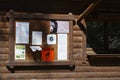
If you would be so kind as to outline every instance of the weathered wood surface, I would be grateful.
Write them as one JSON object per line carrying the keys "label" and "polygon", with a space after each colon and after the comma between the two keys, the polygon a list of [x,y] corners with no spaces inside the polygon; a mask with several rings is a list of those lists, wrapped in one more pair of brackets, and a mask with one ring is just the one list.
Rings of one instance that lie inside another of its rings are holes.
{"label": "weathered wood surface", "polygon": [[[106,67],[108,66],[104,67],[101,67],[89,66],[90,65],[86,66],[82,66],[82,62],[81,65],[76,66],[76,69],[70,73],[75,72],[101,72],[105,73],[104,72],[106,73],[109,72],[107,73],[112,72],[120,72],[120,67],[108,67],[110,66]],[[54,72],[58,73],[61,72],[71,72],[68,70],[43,70],[37,69],[39,70],[16,70],[16,73],[19,73],[26,72],[24,73],[28,72],[33,73],[36,72],[34,73],[44,72],[42,73],[47,72],[51,73]],[[5,67],[6,65],[2,66],[0,68],[0,73],[9,73],[9,69],[8,71],[7,67]],[[7,63],[6,61],[5,64]],[[15,74],[15,73],[14,72],[14,74]],[[112,75],[111,74],[111,76],[112,76]]]}
{"label": "weathered wood surface", "polygon": [[74,30],[73,32],[73,36],[82,36],[82,31],[80,31]]}
{"label": "weathered wood surface", "polygon": [[[27,70],[22,69],[20,70],[16,70],[15,73],[10,73],[10,72],[7,68],[7,62],[9,61],[8,46],[8,28],[9,27],[7,22],[0,22],[0,80],[22,80],[20,79],[28,80],[35,80],[33,79],[38,80],[120,80],[120,67],[118,66],[91,66],[87,60],[85,63],[82,60],[83,54],[83,47],[82,49],[83,41],[83,33],[78,26],[74,26],[73,29],[73,59],[75,63],[75,67],[76,66],[74,71],[64,70],[39,70],[41,69],[33,70],[35,69]],[[90,48],[89,47],[86,51],[89,53],[91,52],[89,51],[94,51]]]}
{"label": "weathered wood surface", "polygon": [[[119,78],[59,78],[61,79],[43,79],[45,80],[119,80]],[[36,79],[35,80],[44,80],[42,79]],[[16,80],[20,80],[22,79],[18,79]],[[29,79],[25,79],[23,80],[27,80]],[[13,79],[8,79],[11,80]],[[33,80],[35,79],[33,78]],[[31,80],[31,79],[30,78],[30,80]]]}
{"label": "weathered wood surface", "polygon": [[8,35],[0,35],[0,41],[8,41],[9,40]]}
{"label": "weathered wood surface", "polygon": [[4,48],[8,48],[8,41],[0,41],[0,47]]}
{"label": "weathered wood surface", "polygon": [[115,77],[113,78],[118,78],[120,76],[119,72],[57,72],[59,73],[53,72],[45,72],[43,73],[33,73],[35,74],[31,73],[17,73],[13,74],[7,73],[3,73],[2,78],[5,79],[52,79],[67,78],[89,78],[87,77],[92,78],[94,78],[92,77],[97,78],[109,78],[107,77],[111,78]]}

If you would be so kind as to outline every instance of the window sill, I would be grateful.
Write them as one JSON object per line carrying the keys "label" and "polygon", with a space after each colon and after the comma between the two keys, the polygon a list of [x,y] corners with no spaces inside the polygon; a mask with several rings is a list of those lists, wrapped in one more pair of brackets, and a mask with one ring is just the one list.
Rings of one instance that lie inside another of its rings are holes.
{"label": "window sill", "polygon": [[120,66],[120,61],[119,63],[120,59],[120,54],[88,54],[87,57],[90,64],[90,65],[95,66]]}
{"label": "window sill", "polygon": [[109,58],[120,58],[120,54],[88,54],[89,58],[90,56],[93,57],[98,57],[101,58],[99,57],[104,58],[102,57]]}

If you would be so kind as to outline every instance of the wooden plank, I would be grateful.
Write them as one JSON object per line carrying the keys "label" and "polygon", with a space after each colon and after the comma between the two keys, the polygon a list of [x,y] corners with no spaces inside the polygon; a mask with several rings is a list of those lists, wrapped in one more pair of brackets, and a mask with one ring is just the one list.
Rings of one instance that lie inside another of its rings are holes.
{"label": "wooden plank", "polygon": [[89,54],[89,56],[94,56],[104,58],[114,58],[112,57],[116,58],[120,58],[120,54]]}
{"label": "wooden plank", "polygon": [[[10,61],[9,63],[7,64],[8,66],[63,66],[64,65],[64,66],[67,66],[67,65],[74,65],[74,63],[70,61],[54,61],[54,62],[48,62],[49,63],[41,62],[40,64],[38,62],[34,62],[34,61],[16,61],[11,63]],[[14,57],[14,56],[13,56]],[[14,58],[13,59],[14,59]]]}
{"label": "wooden plank", "polygon": [[93,51],[95,49],[91,48],[86,48],[86,51]]}
{"label": "wooden plank", "polygon": [[9,39],[8,35],[0,35],[0,41],[8,41]]}
{"label": "wooden plank", "polygon": [[[120,78],[65,78],[53,79],[37,79],[33,78],[33,80],[120,80]],[[20,80],[22,79],[18,79],[16,80]],[[25,79],[23,80],[27,80],[29,79]],[[11,80],[13,79],[8,79]]]}
{"label": "wooden plank", "polygon": [[86,51],[86,54],[90,55],[91,54],[96,54],[96,52],[94,51]]}
{"label": "wooden plank", "polygon": [[3,35],[1,34],[6,35],[8,34],[8,29],[6,29],[0,28],[0,34]]}
{"label": "wooden plank", "polygon": [[6,68],[8,67],[0,67],[0,73],[9,73],[10,71]]}
{"label": "wooden plank", "polygon": [[103,0],[94,0],[82,13],[81,15],[80,13],[80,15],[77,20],[78,20],[79,23],[83,18],[85,18],[97,5]]}
{"label": "wooden plank", "polygon": [[120,72],[120,67],[118,66],[114,67],[116,66],[112,67],[108,66],[104,67],[100,67],[90,66],[76,66],[75,71],[84,72]]}
{"label": "wooden plank", "polygon": [[8,27],[8,22],[0,22],[0,29],[7,29]]}
{"label": "wooden plank", "polygon": [[32,78],[39,79],[50,79],[54,78],[52,79],[61,78],[109,78],[107,77],[112,78],[116,78],[120,77],[120,72],[81,72],[83,73],[79,72],[57,72],[59,73],[53,72],[48,72],[50,73],[47,72],[45,73],[14,73],[16,74],[4,73],[2,74],[2,78],[7,79],[7,78],[12,79],[34,79]]}
{"label": "wooden plank", "polygon": [[93,50],[95,49],[90,48],[86,48],[86,54],[95,54],[97,53]]}
{"label": "wooden plank", "polygon": [[0,48],[3,48],[8,47],[8,41],[0,41]]}
{"label": "wooden plank", "polygon": [[8,48],[0,48],[0,54],[8,54]]}
{"label": "wooden plank", "polygon": [[0,61],[4,61],[8,60],[8,54],[0,54]]}
{"label": "wooden plank", "polygon": [[37,69],[33,69],[33,68],[29,70],[27,69],[28,70],[22,69],[19,68],[19,70],[17,66],[17,71],[16,69],[15,73],[50,73],[54,72],[52,73],[57,72],[55,73],[64,72],[69,72],[71,71],[67,69],[59,70],[46,70],[48,69],[44,70],[39,69],[41,68]]}
{"label": "wooden plank", "polygon": [[14,51],[15,51],[14,47],[15,37],[14,33],[15,34],[14,19],[12,18],[11,18],[9,20],[9,37],[10,35],[9,40],[9,53],[8,51],[9,55],[9,61],[12,62],[14,61]]}
{"label": "wooden plank", "polygon": [[7,13],[7,17],[17,19],[29,19],[27,20],[32,19],[40,19],[44,20],[42,19],[47,20],[53,20],[51,19],[55,20],[53,19],[58,20],[74,20],[74,16],[72,15],[56,14],[46,14],[36,13],[32,14],[22,13],[17,13],[12,10],[11,11]]}
{"label": "wooden plank", "polygon": [[8,61],[0,61],[0,67],[6,67],[6,65]]}
{"label": "wooden plank", "polygon": [[0,20],[0,28],[6,29],[7,27],[8,29],[8,22],[7,21],[5,22],[1,22]]}
{"label": "wooden plank", "polygon": [[83,32],[82,35],[83,42],[81,43],[83,43],[82,48],[83,52],[82,53],[83,57],[82,55],[84,61],[88,60],[87,59],[86,50],[86,46],[87,42],[86,44],[87,40],[87,33],[86,35],[87,30],[86,32],[87,27],[85,19],[83,19],[80,21],[82,25],[80,27]]}
{"label": "wooden plank", "polygon": [[[73,59],[72,53],[73,55],[73,43],[72,45],[73,41],[73,30],[72,25],[73,27],[73,21],[69,21],[70,29],[70,34],[69,32],[70,37],[69,40],[70,38],[69,42],[70,46],[69,47],[69,61],[73,62],[72,57]],[[71,13],[68,15],[73,15]]]}

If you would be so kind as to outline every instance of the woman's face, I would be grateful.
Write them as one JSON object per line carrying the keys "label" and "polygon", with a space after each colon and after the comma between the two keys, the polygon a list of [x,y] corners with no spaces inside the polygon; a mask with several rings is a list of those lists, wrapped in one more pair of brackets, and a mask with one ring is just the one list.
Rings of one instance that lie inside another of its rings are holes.
{"label": "woman's face", "polygon": [[53,31],[55,27],[55,23],[51,21],[50,24],[50,32],[54,32]]}

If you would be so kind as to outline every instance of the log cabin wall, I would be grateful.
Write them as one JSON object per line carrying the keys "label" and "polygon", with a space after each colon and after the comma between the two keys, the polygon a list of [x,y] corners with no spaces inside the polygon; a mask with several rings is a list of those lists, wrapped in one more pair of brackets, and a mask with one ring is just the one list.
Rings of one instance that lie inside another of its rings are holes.
{"label": "log cabin wall", "polygon": [[[7,63],[9,60],[9,52],[8,54],[9,48],[9,42],[8,44],[9,38],[10,36],[8,35],[9,31],[9,25],[4,13],[0,14],[0,80],[22,80],[20,79],[27,80],[120,80],[120,66],[99,66],[91,65],[88,59],[87,58],[87,54],[91,53],[96,54],[92,48],[85,48],[86,46],[86,37],[85,33],[83,29],[83,25],[74,25],[73,28],[73,59],[75,63],[75,69],[74,71],[64,70],[53,70],[55,69],[49,70],[40,70],[39,67],[33,67],[33,69],[29,69],[29,67],[28,66],[25,70],[24,68],[26,67],[19,67],[23,69],[21,71],[18,67],[14,74],[13,72],[12,74],[8,69],[7,67]],[[22,0],[15,0],[11,1],[7,0],[0,0],[0,12],[3,11],[8,11],[11,9],[22,12],[36,12],[49,13],[66,14],[72,11],[74,15],[75,14],[79,14],[82,13],[88,4],[86,3],[89,3],[94,0],[69,0],[71,1],[68,5],[68,0],[60,0],[62,1],[53,0],[53,2],[45,2],[49,0],[29,0],[30,2],[30,4],[28,4],[28,1]],[[120,0],[101,0],[104,1],[100,4],[99,8],[94,11],[90,14],[87,16],[88,20],[96,20],[100,21],[110,20],[115,21],[113,20],[119,21],[120,19],[120,8],[119,3],[120,5]],[[56,5],[52,5],[55,4],[57,4]],[[40,1],[41,1],[43,2],[39,2]],[[61,6],[62,4],[62,8]]]}
{"label": "log cabin wall", "polygon": [[4,15],[0,15],[0,80],[21,80],[19,79],[28,80],[119,80],[120,78],[120,67],[118,66],[91,66],[87,60],[87,59],[82,58],[85,57],[85,48],[84,50],[85,44],[85,35],[82,29],[80,28],[83,26],[74,25],[73,28],[73,57],[75,64],[75,69],[74,71],[64,70],[39,70],[38,68],[40,67],[36,67],[37,69],[30,69],[32,70],[27,69],[25,70],[22,66],[23,70],[19,70],[19,68],[15,73],[11,73],[7,68],[7,62],[9,61],[8,52],[8,41],[10,36],[8,35],[9,31],[8,29],[9,27],[8,22],[5,16]]}

